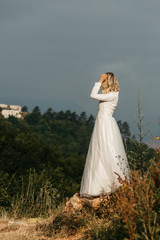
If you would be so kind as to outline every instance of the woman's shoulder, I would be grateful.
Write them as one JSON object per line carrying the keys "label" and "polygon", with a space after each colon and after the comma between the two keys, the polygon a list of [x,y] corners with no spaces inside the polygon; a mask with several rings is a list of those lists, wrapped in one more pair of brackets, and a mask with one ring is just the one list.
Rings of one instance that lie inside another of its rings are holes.
{"label": "woman's shoulder", "polygon": [[117,100],[119,99],[119,92],[112,91],[110,92],[101,94],[103,98],[104,102],[106,99],[107,102]]}
{"label": "woman's shoulder", "polygon": [[113,96],[119,95],[119,91],[112,91],[108,93],[105,94],[113,95],[115,95]]}

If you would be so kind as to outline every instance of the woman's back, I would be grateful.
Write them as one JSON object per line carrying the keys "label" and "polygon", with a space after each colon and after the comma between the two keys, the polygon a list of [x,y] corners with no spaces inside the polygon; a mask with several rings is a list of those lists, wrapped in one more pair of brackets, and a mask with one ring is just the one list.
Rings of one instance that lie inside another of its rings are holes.
{"label": "woman's back", "polygon": [[111,92],[106,95],[108,95],[113,98],[113,99],[106,101],[99,101],[99,109],[98,113],[106,113],[110,115],[113,115],[115,109],[118,103],[119,96],[119,92]]}
{"label": "woman's back", "polygon": [[110,115],[112,115],[113,114],[116,107],[118,103],[119,96],[119,92],[111,92],[104,94],[98,94],[99,88],[100,90],[101,83],[99,82],[95,82],[95,84],[91,92],[90,97],[94,99],[99,100],[99,112],[97,113],[106,113]]}

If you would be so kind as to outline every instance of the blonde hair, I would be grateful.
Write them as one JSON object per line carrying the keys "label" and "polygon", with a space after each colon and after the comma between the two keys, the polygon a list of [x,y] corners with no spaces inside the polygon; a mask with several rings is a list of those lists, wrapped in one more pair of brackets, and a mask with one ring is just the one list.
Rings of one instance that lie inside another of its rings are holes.
{"label": "blonde hair", "polygon": [[101,86],[101,90],[103,94],[105,94],[111,92],[119,92],[119,84],[117,79],[113,73],[111,72],[107,72],[107,74],[106,72],[107,76],[106,80],[103,81]]}

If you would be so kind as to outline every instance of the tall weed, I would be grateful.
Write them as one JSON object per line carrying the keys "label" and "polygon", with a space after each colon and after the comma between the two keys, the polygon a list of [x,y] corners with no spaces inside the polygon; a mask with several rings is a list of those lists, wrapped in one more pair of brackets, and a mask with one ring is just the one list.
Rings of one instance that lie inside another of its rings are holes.
{"label": "tall weed", "polygon": [[11,204],[11,213],[13,216],[22,217],[22,216],[29,217],[34,217],[38,216],[42,217],[46,217],[52,214],[58,204],[59,196],[58,192],[52,185],[49,180],[44,178],[44,173],[42,172],[39,176],[34,170],[30,170],[30,172],[27,180],[22,178],[21,190],[17,195],[13,197]]}

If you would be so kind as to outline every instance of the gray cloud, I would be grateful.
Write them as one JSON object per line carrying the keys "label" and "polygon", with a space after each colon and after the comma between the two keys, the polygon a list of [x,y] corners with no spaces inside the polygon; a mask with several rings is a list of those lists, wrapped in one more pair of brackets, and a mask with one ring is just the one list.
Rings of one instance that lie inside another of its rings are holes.
{"label": "gray cloud", "polygon": [[89,98],[90,92],[94,82],[98,80],[100,73],[108,71],[114,71],[120,83],[120,87],[121,91],[119,104],[115,114],[117,119],[127,120],[133,129],[135,129],[133,122],[137,101],[138,87],[141,91],[142,103],[146,121],[153,120],[153,133],[158,135],[158,119],[160,110],[159,91],[160,87],[159,74],[160,50],[159,44],[160,40],[159,16],[160,2],[155,0],[137,0],[133,1],[123,0],[103,0],[99,1],[93,0],[83,0],[79,1],[71,0],[66,1],[62,0],[49,0],[45,1],[39,0],[25,1],[15,0],[2,0],[0,3],[0,50],[1,54],[0,65],[0,79],[1,83],[0,94],[0,101],[9,104],[26,104],[31,108],[37,104],[44,110],[50,106],[57,110],[69,108],[78,112],[83,110],[90,114],[96,115],[98,103]]}

